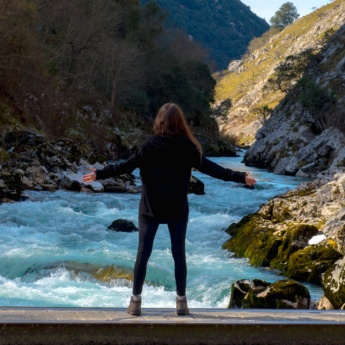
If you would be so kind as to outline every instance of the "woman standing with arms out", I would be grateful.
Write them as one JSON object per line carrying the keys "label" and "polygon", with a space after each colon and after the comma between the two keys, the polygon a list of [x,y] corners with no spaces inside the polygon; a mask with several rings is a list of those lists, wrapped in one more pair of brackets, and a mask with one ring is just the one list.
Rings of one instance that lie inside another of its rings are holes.
{"label": "woman standing with arms out", "polygon": [[142,193],[139,208],[139,245],[134,270],[133,294],[127,311],[132,315],[141,315],[141,295],[146,273],[146,267],[152,251],[154,240],[159,224],[168,224],[171,241],[171,248],[175,266],[176,293],[176,309],[177,315],[185,315],[189,314],[186,296],[186,286],[187,270],[185,250],[185,243],[189,209],[187,197],[191,175],[192,168],[218,179],[243,183],[252,186],[257,182],[246,173],[224,168],[209,160],[202,153],[201,146],[191,133],[182,111],[179,106],[173,103],[167,103],[161,107],[154,121],[153,129],[154,133],[137,149],[135,153],[124,162],[113,165],[107,165],[104,169],[98,170],[91,168],[92,172],[83,176],[83,182],[89,183],[97,179],[103,179],[131,172],[136,168],[140,168],[140,175],[142,182]]}

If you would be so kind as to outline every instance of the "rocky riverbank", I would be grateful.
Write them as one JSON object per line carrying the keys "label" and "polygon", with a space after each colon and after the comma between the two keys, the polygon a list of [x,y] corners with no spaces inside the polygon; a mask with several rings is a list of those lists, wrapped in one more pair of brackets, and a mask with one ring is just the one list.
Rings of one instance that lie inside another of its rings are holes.
{"label": "rocky riverbank", "polygon": [[[53,142],[48,141],[46,137],[33,131],[20,131],[6,133],[3,146],[0,150],[0,202],[13,201],[19,201],[25,199],[24,190],[48,191],[54,192],[59,189],[80,192],[96,192],[139,193],[142,189],[136,184],[134,175],[122,175],[118,177],[100,181],[96,181],[90,184],[84,184],[81,180],[82,175],[89,172],[90,166],[100,169],[107,163],[105,156],[98,156],[88,148],[83,148],[71,139],[63,139]],[[236,151],[231,145],[224,142],[204,139],[207,152],[216,156],[220,154],[236,155]],[[193,175],[190,186],[190,192],[196,194],[204,194],[204,184]],[[127,147],[127,155],[135,149],[135,147]],[[116,152],[112,152],[109,157],[116,157]]]}
{"label": "rocky riverbank", "polygon": [[[232,252],[237,257],[244,257],[249,258],[251,264],[276,270],[287,277],[302,282],[308,282],[323,286],[325,297],[318,308],[337,309],[345,307],[345,270],[344,266],[345,224],[345,173],[340,173],[331,178],[320,178],[303,184],[296,189],[274,198],[264,205],[255,213],[244,217],[240,222],[230,225],[226,231],[232,236],[222,247]],[[325,299],[331,302],[325,303]]]}

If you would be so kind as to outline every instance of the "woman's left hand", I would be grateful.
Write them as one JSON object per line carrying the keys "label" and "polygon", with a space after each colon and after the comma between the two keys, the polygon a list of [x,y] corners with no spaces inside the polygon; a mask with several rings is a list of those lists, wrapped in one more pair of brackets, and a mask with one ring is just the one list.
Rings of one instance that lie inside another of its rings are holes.
{"label": "woman's left hand", "polygon": [[254,178],[250,177],[248,172],[246,172],[245,175],[245,184],[252,187],[256,182],[256,180]]}

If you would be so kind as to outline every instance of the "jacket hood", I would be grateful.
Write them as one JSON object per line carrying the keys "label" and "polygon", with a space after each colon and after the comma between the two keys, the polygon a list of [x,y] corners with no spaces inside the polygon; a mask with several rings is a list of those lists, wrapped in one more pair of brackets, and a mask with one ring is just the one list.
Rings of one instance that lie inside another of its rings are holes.
{"label": "jacket hood", "polygon": [[156,148],[164,150],[168,150],[173,147],[176,146],[176,143],[180,143],[185,141],[183,140],[189,141],[189,140],[186,136],[182,135],[174,135],[170,136],[162,135],[150,135],[152,136],[148,137],[147,142]]}

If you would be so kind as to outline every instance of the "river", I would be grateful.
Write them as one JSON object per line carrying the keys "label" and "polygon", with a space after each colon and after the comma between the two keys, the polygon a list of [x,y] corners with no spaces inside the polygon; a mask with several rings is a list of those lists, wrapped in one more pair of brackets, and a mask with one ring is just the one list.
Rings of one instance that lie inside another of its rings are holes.
{"label": "river", "polygon": [[[58,191],[54,193],[27,191],[28,201],[0,205],[0,306],[70,307],[126,307],[131,293],[131,283],[126,279],[99,280],[96,273],[114,265],[130,272],[133,268],[137,246],[137,233],[120,233],[107,230],[112,221],[119,218],[131,220],[137,225],[137,209],[140,196],[135,194],[92,194]],[[190,308],[226,308],[229,302],[231,284],[240,279],[263,279],[270,282],[283,279],[270,270],[250,266],[247,260],[234,258],[229,252],[222,250],[222,245],[230,236],[223,230],[244,216],[255,211],[270,198],[293,188],[304,180],[299,178],[275,175],[264,170],[244,166],[241,157],[229,158],[211,158],[222,166],[249,172],[257,179],[257,188],[253,190],[244,188],[239,184],[217,180],[197,172],[192,174],[204,181],[206,196],[190,195],[190,218],[186,243],[188,271],[187,292]],[[143,308],[175,307],[175,286],[169,236],[167,226],[161,225],[156,236],[153,253],[150,259],[143,294]],[[314,301],[323,295],[322,288],[306,284]],[[133,173],[139,180],[139,170]]]}

